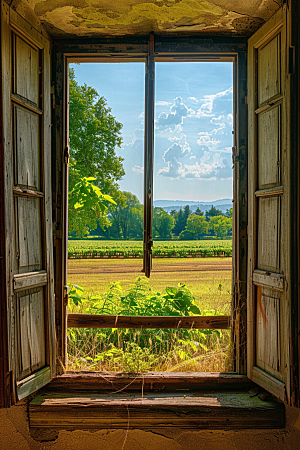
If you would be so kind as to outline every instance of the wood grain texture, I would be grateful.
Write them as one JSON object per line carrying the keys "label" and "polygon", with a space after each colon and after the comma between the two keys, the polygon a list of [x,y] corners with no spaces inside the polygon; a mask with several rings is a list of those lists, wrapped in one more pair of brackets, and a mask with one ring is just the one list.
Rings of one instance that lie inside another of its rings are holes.
{"label": "wood grain texture", "polygon": [[39,84],[38,80],[39,76],[39,58],[38,49],[30,45],[17,35],[15,37],[15,52],[16,56],[14,80],[14,93],[18,94],[38,105],[39,99]]}
{"label": "wood grain texture", "polygon": [[215,372],[211,373],[195,372],[191,373],[177,372],[150,372],[143,374],[111,373],[99,372],[68,372],[53,379],[47,387],[47,392],[53,391],[58,392],[83,392],[92,391],[96,392],[101,391],[119,391],[125,389],[132,391],[144,389],[146,391],[171,391],[176,392],[182,390],[198,390],[205,391],[213,389],[221,390],[249,390],[256,385],[245,376],[232,373],[223,373]]}
{"label": "wood grain texture", "polygon": [[259,87],[258,96],[258,105],[260,105],[277,95],[281,93],[281,69],[279,56],[280,52],[280,35],[276,35],[271,41],[266,44],[261,46],[258,50],[258,83]]}
{"label": "wood grain texture", "polygon": [[156,317],[152,316],[127,316],[105,315],[77,314],[71,313],[68,316],[68,328],[133,328],[154,329],[152,328],[167,329],[176,329],[180,328],[191,329],[225,329],[230,327],[231,320],[231,316],[180,316],[164,317],[160,316]]}
{"label": "wood grain texture", "polygon": [[260,197],[258,200],[258,226],[257,247],[258,245],[257,254],[257,269],[269,270],[277,273],[280,269],[280,229],[279,225],[280,205],[280,197],[268,197],[264,198]]}
{"label": "wood grain texture", "polygon": [[47,277],[48,279],[47,272],[44,270],[35,273],[33,272],[16,275],[14,275],[14,291],[16,292],[47,284]]}
{"label": "wood grain texture", "polygon": [[260,114],[259,113],[258,120],[258,188],[262,189],[272,185],[280,184],[280,115],[281,109],[279,105]]}
{"label": "wood grain texture", "polygon": [[261,369],[257,367],[253,367],[253,381],[281,400],[283,401],[287,401],[287,395],[286,384]]}
{"label": "wood grain texture", "polygon": [[14,107],[14,129],[15,133],[14,137],[15,159],[15,185],[39,191],[40,189],[40,166],[39,123],[39,119],[38,115],[19,107]]}
{"label": "wood grain texture", "polygon": [[26,291],[23,293],[18,295],[19,319],[19,328],[20,332],[19,337],[20,341],[19,366],[19,377],[21,379],[45,365],[45,340],[44,336],[45,332],[44,301],[43,290],[41,289],[35,291]]}
{"label": "wood grain texture", "polygon": [[137,428],[141,429],[166,428],[212,429],[284,428],[284,406],[280,403],[269,401],[263,401],[256,397],[250,397],[248,393],[240,392],[203,393],[189,392],[184,395],[175,393],[163,394],[157,393],[153,394],[131,393],[122,394],[80,395],[47,394],[37,397],[30,402],[29,409],[30,428],[49,428],[73,430],[80,429],[120,428],[131,429]]}
{"label": "wood grain texture", "polygon": [[42,269],[42,241],[41,218],[41,206],[39,198],[25,197],[15,197],[16,209],[16,224],[18,243],[18,256],[19,254],[18,272],[21,273],[31,272]]}
{"label": "wood grain texture", "polygon": [[271,288],[269,289],[274,289],[277,291],[283,291],[284,289],[284,276],[280,274],[264,271],[258,270],[254,270],[253,273],[253,283],[257,286],[263,286]]}
{"label": "wood grain texture", "polygon": [[281,370],[281,347],[280,318],[280,293],[260,288],[257,297],[257,305],[256,328],[256,365],[262,369],[274,375],[278,375]]}
{"label": "wood grain texture", "polygon": [[51,367],[46,367],[33,374],[18,382],[17,383],[17,390],[18,400],[22,399],[33,393],[42,387],[50,382],[51,378]]}

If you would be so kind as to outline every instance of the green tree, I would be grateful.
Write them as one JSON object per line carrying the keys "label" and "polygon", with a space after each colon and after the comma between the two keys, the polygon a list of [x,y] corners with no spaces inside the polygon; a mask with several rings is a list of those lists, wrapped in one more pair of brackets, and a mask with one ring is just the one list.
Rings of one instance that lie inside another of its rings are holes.
{"label": "green tree", "polygon": [[[100,97],[95,89],[85,84],[81,86],[76,82],[74,71],[72,68],[69,73],[69,106],[70,110],[69,121],[69,144],[70,150],[69,173],[69,203],[73,202],[74,187],[85,178],[94,177],[93,185],[98,187],[102,193],[115,196],[118,189],[118,182],[125,173],[123,167],[123,158],[116,155],[116,148],[120,147],[122,142],[121,132],[122,124],[116,120],[106,102],[105,97]],[[82,237],[90,230],[97,227],[97,219],[101,226],[109,225],[104,219],[105,211],[102,211],[102,217],[100,221],[95,208],[82,208],[76,211],[70,208],[69,215],[70,231]]]}
{"label": "green tree", "polygon": [[110,237],[117,239],[121,239],[138,238],[142,239],[143,235],[143,207],[136,196],[130,192],[123,191],[117,193],[115,198],[117,205],[110,208],[109,216],[111,220],[111,227],[108,231]]}
{"label": "green tree", "polygon": [[210,209],[206,211],[205,215],[208,221],[211,217],[223,215],[222,211],[218,209],[217,209],[212,205]]}
{"label": "green tree", "polygon": [[84,177],[78,181],[70,192],[69,199],[69,220],[68,226],[70,234],[74,233],[80,236],[83,236],[88,233],[90,229],[97,228],[97,223],[103,228],[110,225],[109,221],[107,219],[106,214],[109,204],[115,204],[114,200],[108,195],[104,195],[99,188],[92,183],[96,179],[93,177]]}
{"label": "green tree", "polygon": [[218,215],[220,216],[215,216],[210,218],[209,223],[209,229],[212,229],[217,237],[221,239],[225,237],[228,233],[231,228],[232,230],[232,218],[225,217],[224,215]]}
{"label": "green tree", "polygon": [[233,208],[229,208],[231,209],[226,209],[225,216],[231,218],[233,217]]}
{"label": "green tree", "polygon": [[167,239],[172,237],[172,231],[174,227],[175,223],[175,219],[164,210],[163,208],[159,207],[155,207],[153,210],[153,223],[154,235],[158,234],[159,237]]}
{"label": "green tree", "polygon": [[201,216],[203,216],[204,215],[203,210],[202,212],[198,206],[195,211],[195,214]]}
{"label": "green tree", "polygon": [[199,235],[206,233],[207,233],[208,229],[208,224],[205,217],[195,214],[193,214],[188,217],[187,222],[186,230],[193,235],[193,239],[195,239],[199,238]]}

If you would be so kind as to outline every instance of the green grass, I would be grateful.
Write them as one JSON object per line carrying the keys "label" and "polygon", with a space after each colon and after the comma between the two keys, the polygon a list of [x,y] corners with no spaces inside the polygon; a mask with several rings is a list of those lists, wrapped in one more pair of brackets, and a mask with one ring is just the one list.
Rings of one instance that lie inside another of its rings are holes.
{"label": "green grass", "polygon": [[[69,240],[68,247],[68,256],[70,259],[75,258],[142,258],[143,254],[143,245],[142,241],[103,241],[87,239],[85,240]],[[154,241],[153,250],[153,258],[175,257],[177,258],[196,257],[225,256],[231,256],[232,252],[232,240],[197,240],[195,241]]]}

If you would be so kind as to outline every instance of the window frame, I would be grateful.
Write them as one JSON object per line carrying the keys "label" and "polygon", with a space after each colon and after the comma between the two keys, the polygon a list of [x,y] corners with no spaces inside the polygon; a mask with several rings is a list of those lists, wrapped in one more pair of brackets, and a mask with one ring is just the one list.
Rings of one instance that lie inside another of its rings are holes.
{"label": "window frame", "polygon": [[[235,357],[235,374],[246,374],[246,311],[247,241],[247,109],[246,102],[247,84],[246,69],[247,43],[246,39],[194,38],[173,39],[155,36],[154,51],[155,61],[233,61],[234,69],[234,128],[235,132],[233,150],[234,181],[233,185],[235,201],[233,234],[235,243],[233,248],[232,311],[232,339]],[[54,241],[56,316],[57,358],[58,375],[63,373],[66,361],[67,301],[68,301],[66,272],[67,256],[67,199],[66,192],[68,176],[68,138],[67,134],[68,114],[68,62],[125,62],[147,60],[149,37],[137,39],[133,38],[124,39],[65,41],[55,42],[53,46],[53,122],[53,145],[53,215],[55,224]]]}

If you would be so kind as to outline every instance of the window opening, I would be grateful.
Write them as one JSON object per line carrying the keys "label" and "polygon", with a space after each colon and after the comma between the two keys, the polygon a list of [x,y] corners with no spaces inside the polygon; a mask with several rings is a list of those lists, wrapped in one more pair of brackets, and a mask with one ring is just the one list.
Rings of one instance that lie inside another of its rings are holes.
{"label": "window opening", "polygon": [[[174,290],[183,284],[187,296],[180,299],[177,306],[179,314],[220,315],[230,315],[231,309],[232,262],[232,217],[233,173],[232,169],[233,91],[233,62],[157,62],[155,69],[155,137],[154,160],[153,245],[152,282],[158,290],[167,285]],[[233,370],[229,330],[182,330],[179,339],[183,351],[176,359],[175,370],[214,371]]]}
{"label": "window opening", "polygon": [[[220,299],[225,291],[230,299],[231,272],[230,261],[230,239],[215,251],[223,256],[217,270],[227,269],[226,276],[221,278],[213,272],[212,281],[214,288],[206,286],[206,300],[198,292],[207,282],[198,269],[199,262],[204,262],[199,256],[209,256],[207,250],[196,251],[190,241],[188,248],[179,235],[190,229],[173,233],[177,213],[161,200],[196,201],[195,191],[200,192],[197,174],[204,170],[204,178],[217,178],[226,177],[232,193],[232,175],[228,160],[229,149],[232,145],[227,129],[232,118],[232,63],[161,63],[157,64],[155,119],[154,114],[154,95],[148,91],[154,88],[153,52],[146,65],[146,86],[144,86],[144,63],[106,63],[70,65],[70,146],[69,259],[68,271],[69,293],[68,370],[103,370],[132,372],[159,371],[219,371],[232,370],[232,361],[229,357],[230,340],[228,331],[217,331],[205,328],[229,328],[230,300],[222,310],[209,302],[207,298],[216,294]],[[114,118],[106,122],[106,130],[113,127],[115,138],[109,138],[108,145],[113,145],[115,153],[108,163],[108,170],[100,175],[101,163],[86,175],[82,168],[86,164],[91,165],[84,143],[87,139],[87,150],[93,143],[91,134],[95,132],[94,116],[84,110],[87,106],[81,96],[88,97],[88,106],[102,109],[93,88],[105,98]],[[148,250],[154,237],[154,261],[150,282],[143,275],[151,266],[151,258],[145,259],[145,229],[149,231],[152,221],[147,212],[151,206],[153,191],[151,187],[151,160],[143,161],[144,148],[153,146],[154,127],[155,139],[153,232],[148,234]],[[228,76],[229,86],[218,90],[216,82],[218,70],[214,69],[214,79],[209,75],[210,84],[207,93],[200,87],[206,83],[200,78],[203,64],[207,66],[221,64]],[[95,199],[95,190],[100,200],[93,219],[97,226],[93,231],[87,215],[77,220],[82,206],[75,195],[82,191],[88,192],[92,203]],[[88,328],[90,317],[75,317],[74,313],[105,315],[105,328]],[[214,108],[216,99],[230,102],[216,115]],[[85,231],[90,231],[82,242],[73,239],[80,228],[81,237]],[[181,155],[171,155],[177,148],[190,163],[181,162]],[[185,87],[184,98],[181,85],[191,84],[192,93]],[[204,363],[211,352],[213,365]],[[199,329],[199,315],[207,316],[202,319],[203,329]],[[72,146],[82,146],[82,157]],[[208,132],[205,127],[204,118],[211,125]],[[222,201],[222,215],[226,216],[226,209]],[[226,139],[218,140],[221,134],[227,133]],[[181,316],[189,316],[183,325]],[[90,183],[100,188],[101,192],[91,187]],[[144,175],[146,188],[143,195],[143,179]],[[193,287],[189,287],[192,271]],[[198,156],[191,148],[198,147]],[[146,120],[144,112],[144,97],[146,104]],[[214,146],[209,156],[209,144]],[[183,267],[173,270],[178,263]],[[144,228],[144,253],[142,242]],[[88,179],[97,174],[96,180]],[[148,316],[152,316],[150,328]],[[76,111],[78,100],[81,107]],[[77,119],[76,129],[72,128]],[[147,208],[147,195],[150,200]]]}

